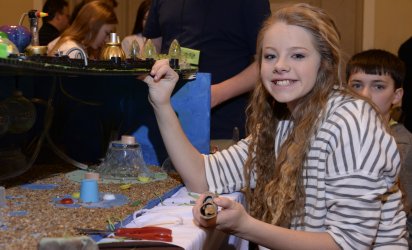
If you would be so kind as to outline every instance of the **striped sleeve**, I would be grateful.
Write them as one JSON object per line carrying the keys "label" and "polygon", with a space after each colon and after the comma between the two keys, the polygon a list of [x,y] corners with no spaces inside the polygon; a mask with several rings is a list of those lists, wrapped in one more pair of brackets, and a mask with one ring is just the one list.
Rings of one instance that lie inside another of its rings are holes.
{"label": "striped sleeve", "polygon": [[[250,136],[248,138],[241,140],[236,144],[230,147],[227,150],[223,150],[211,155],[204,155],[204,159],[206,172],[206,176],[209,187],[209,191],[220,193],[229,193],[239,191],[245,187],[245,182],[243,170],[246,159],[247,159]],[[275,147],[276,153],[289,133],[293,125],[293,123],[287,120],[281,120],[277,129],[277,134],[275,142]],[[254,188],[256,184],[256,175],[253,171],[250,182],[251,188]]]}
{"label": "striped sleeve", "polygon": [[248,145],[248,139],[243,139],[236,144],[230,147],[226,150],[223,150],[210,155],[204,155],[204,158],[206,170],[206,176],[209,187],[209,191],[213,192],[222,193],[229,193],[242,190],[241,189],[245,186],[245,182],[244,178],[243,169],[244,164],[247,157]]}
{"label": "striped sleeve", "polygon": [[402,210],[401,195],[395,183],[400,167],[400,159],[394,139],[386,132],[375,111],[369,104],[359,100],[345,103],[332,113],[322,127],[320,136],[329,137],[328,154],[326,161],[326,172],[325,179],[327,212],[325,222],[326,229],[340,246],[344,249],[370,249],[371,244],[376,247],[390,245],[393,250],[394,246],[404,247],[405,242],[403,238],[405,234],[405,215]]}

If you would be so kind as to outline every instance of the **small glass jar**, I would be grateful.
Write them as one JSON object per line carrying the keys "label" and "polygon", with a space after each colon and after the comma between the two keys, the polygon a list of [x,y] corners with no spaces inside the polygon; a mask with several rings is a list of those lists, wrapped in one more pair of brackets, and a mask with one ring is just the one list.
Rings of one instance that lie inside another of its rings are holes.
{"label": "small glass jar", "polygon": [[108,151],[104,160],[102,164],[97,168],[97,172],[99,172],[102,178],[123,180],[130,179],[135,179],[140,176],[144,175],[147,171],[145,162],[144,161],[141,148],[139,144],[135,142],[134,137],[130,136],[122,136],[122,141],[115,141],[111,142]]}

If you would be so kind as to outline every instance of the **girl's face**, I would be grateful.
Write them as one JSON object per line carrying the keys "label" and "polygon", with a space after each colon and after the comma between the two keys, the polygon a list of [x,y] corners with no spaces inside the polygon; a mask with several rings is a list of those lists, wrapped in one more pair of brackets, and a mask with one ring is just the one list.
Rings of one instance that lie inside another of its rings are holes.
{"label": "girl's face", "polygon": [[297,101],[308,93],[314,87],[320,65],[321,57],[317,50],[316,50],[312,41],[312,35],[303,28],[295,25],[289,25],[283,22],[277,22],[270,27],[264,36],[262,43],[262,51],[261,74],[262,82],[267,90],[278,102],[287,104],[288,108],[292,111],[295,106]]}
{"label": "girl's face", "polygon": [[114,32],[115,30],[116,25],[114,24],[104,24],[100,29],[96,37],[91,45],[92,48],[95,49],[101,48],[108,40],[110,36],[110,33]]}
{"label": "girl's face", "polygon": [[363,72],[358,72],[356,73],[352,73],[349,78],[348,81],[349,88],[361,95],[365,97],[370,99],[379,109],[383,117],[389,121],[390,115],[391,107],[400,103],[402,99],[403,93],[403,89],[401,88],[395,89],[395,83],[393,79],[390,75],[386,74],[382,75],[374,74],[367,74]]}

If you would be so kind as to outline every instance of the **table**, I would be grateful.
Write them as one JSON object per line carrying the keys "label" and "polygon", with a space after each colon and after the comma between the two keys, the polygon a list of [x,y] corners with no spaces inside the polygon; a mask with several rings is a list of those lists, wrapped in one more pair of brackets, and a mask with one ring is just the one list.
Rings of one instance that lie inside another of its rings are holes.
{"label": "table", "polygon": [[[192,208],[191,202],[195,200],[195,195],[187,191],[186,187],[181,187],[175,194],[161,202],[152,208],[139,210],[124,220],[125,227],[159,226],[171,229],[173,238],[172,244],[182,247],[187,250],[208,249],[248,249],[248,241],[242,239],[231,235],[228,235],[220,231],[212,229],[204,229],[200,228],[193,223]],[[236,191],[235,193],[222,195],[244,204],[245,204],[244,194]],[[97,243],[106,243],[116,241],[115,239],[109,238],[104,238]]]}
{"label": "table", "polygon": [[181,183],[176,177],[147,183],[135,183],[126,189],[122,188],[122,184],[110,183],[99,183],[99,193],[113,193],[128,198],[127,204],[104,208],[92,208],[84,204],[79,207],[61,207],[55,198],[62,198],[80,191],[80,183],[68,178],[73,170],[78,171],[75,167],[64,163],[43,165],[37,163],[28,171],[19,177],[0,182],[0,186],[6,186],[6,207],[0,207],[0,249],[15,250],[38,250],[37,245],[43,238],[55,238],[72,239],[81,235],[75,228],[92,228],[103,229],[107,228],[110,219],[113,224],[122,221],[137,210],[156,206],[161,200],[165,200],[182,187]]}

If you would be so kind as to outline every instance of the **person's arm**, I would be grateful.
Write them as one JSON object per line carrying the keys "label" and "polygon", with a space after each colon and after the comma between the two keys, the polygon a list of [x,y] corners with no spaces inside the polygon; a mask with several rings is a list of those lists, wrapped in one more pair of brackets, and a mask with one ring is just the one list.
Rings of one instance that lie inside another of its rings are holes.
{"label": "person's arm", "polygon": [[212,108],[232,98],[245,93],[253,89],[258,81],[259,74],[258,70],[258,66],[256,62],[254,62],[248,66],[248,67],[238,74],[222,82],[217,84],[213,84],[211,87],[211,106]]}
{"label": "person's arm", "polygon": [[[245,69],[229,79],[216,84],[212,85],[211,90],[211,106],[212,108],[232,98],[248,92],[254,88],[259,78],[259,71],[257,63],[254,62]],[[254,1],[242,1],[241,6],[245,18],[242,20],[248,20],[243,23],[245,33],[243,36],[244,41],[248,44],[250,54],[253,55],[256,49],[256,39],[262,23],[270,14],[270,2],[267,0],[256,0]]]}
{"label": "person's arm", "polygon": [[284,228],[266,223],[258,220],[248,215],[243,206],[239,203],[224,197],[214,198],[214,203],[223,209],[219,212],[215,220],[213,219],[206,220],[201,218],[200,213],[200,207],[205,196],[203,195],[197,200],[196,205],[193,209],[194,220],[196,224],[205,227],[212,227],[216,226],[216,229],[233,234],[239,237],[265,247],[272,249],[320,249],[341,249],[328,232],[310,232],[300,231]]}
{"label": "person's arm", "polygon": [[169,156],[174,166],[180,175],[188,189],[191,191],[200,193],[208,190],[208,185],[206,179],[204,162],[203,157],[189,141],[183,131],[170,101],[171,94],[175,85],[178,80],[178,75],[169,67],[168,60],[161,60],[156,62],[151,71],[151,76],[146,77],[144,81],[148,84],[149,90],[149,100],[153,107],[160,131],[162,137]]}
{"label": "person's arm", "polygon": [[314,250],[321,249],[341,249],[328,232],[313,232],[299,231],[276,226],[263,222],[248,216],[249,218],[243,222],[239,232],[234,235],[256,243],[271,249],[285,249],[283,250],[292,249],[290,250],[303,249],[307,250],[314,249]]}

